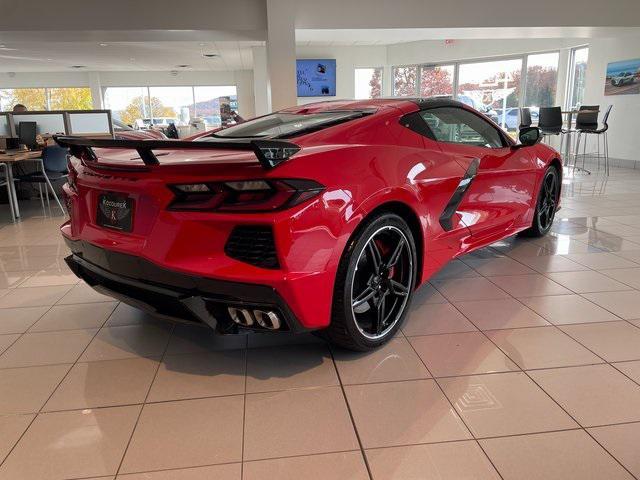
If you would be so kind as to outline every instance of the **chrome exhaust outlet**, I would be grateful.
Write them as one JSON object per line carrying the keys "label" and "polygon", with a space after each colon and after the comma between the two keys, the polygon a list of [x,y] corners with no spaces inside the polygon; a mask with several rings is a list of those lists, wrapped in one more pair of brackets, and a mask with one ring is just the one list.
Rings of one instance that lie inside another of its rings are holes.
{"label": "chrome exhaust outlet", "polygon": [[250,311],[246,309],[237,308],[233,307],[228,307],[228,312],[232,320],[237,324],[248,327],[253,326],[254,322],[254,319]]}
{"label": "chrome exhaust outlet", "polygon": [[281,326],[281,322],[279,317],[276,312],[272,311],[257,310],[253,310],[253,313],[258,324],[262,327],[271,330],[278,330]]}

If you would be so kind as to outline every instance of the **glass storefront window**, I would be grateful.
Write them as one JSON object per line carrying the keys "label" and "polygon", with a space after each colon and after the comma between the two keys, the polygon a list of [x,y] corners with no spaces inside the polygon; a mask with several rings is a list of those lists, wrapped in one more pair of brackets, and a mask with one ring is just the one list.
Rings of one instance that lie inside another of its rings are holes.
{"label": "glass storefront window", "polygon": [[454,94],[454,65],[431,66],[423,65],[421,66],[420,79],[420,96],[427,97],[433,96],[452,95]]}
{"label": "glass storefront window", "polygon": [[374,68],[355,68],[355,99],[361,99],[380,98],[382,94],[383,68],[379,67]]}
{"label": "glass storefront window", "polygon": [[28,110],[47,110],[47,94],[45,88],[17,88],[15,89],[0,89],[0,111],[11,111],[16,104],[21,104],[26,106]]}
{"label": "glass storefront window", "polygon": [[93,108],[93,103],[91,89],[86,87],[72,87],[68,88],[48,88],[49,98],[49,110],[85,110]]}
{"label": "glass storefront window", "polygon": [[216,128],[231,121],[230,111],[237,112],[238,108],[237,101],[237,90],[235,86],[196,86],[194,89],[194,101],[193,116],[198,117],[203,120],[206,126],[210,128]]}
{"label": "glass storefront window", "polygon": [[105,108],[112,110],[113,117],[133,127],[143,128],[145,119],[150,119],[151,115],[149,104],[148,91],[146,87],[107,87],[104,91],[104,104]]}
{"label": "glass storefront window", "polygon": [[549,53],[528,55],[527,59],[526,88],[524,105],[531,108],[542,107],[549,107],[555,105],[557,81],[559,55],[558,51]]}
{"label": "glass storefront window", "polygon": [[393,95],[401,97],[406,96],[417,96],[417,76],[418,66],[404,66],[402,67],[393,67]]}
{"label": "glass storefront window", "polygon": [[584,47],[572,50],[571,59],[571,64],[570,73],[571,77],[570,94],[571,102],[569,106],[573,108],[578,108],[582,103],[584,96],[586,71],[589,51],[588,47]]}
{"label": "glass storefront window", "polygon": [[522,58],[484,62],[464,63],[459,65],[459,76],[458,99],[472,106],[492,118],[505,130],[514,131],[518,128],[517,111],[519,104],[519,97],[521,84]]}

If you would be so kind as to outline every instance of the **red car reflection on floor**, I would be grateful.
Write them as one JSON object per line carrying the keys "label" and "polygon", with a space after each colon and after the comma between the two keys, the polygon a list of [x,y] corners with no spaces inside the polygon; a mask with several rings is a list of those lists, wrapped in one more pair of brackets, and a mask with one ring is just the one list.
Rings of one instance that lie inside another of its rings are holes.
{"label": "red car reflection on floor", "polygon": [[69,183],[64,187],[70,219],[60,228],[73,254],[66,260],[75,273],[100,292],[168,318],[207,324],[224,334],[246,330],[299,332],[317,330],[335,343],[358,351],[375,348],[394,336],[406,314],[414,289],[455,257],[519,232],[540,237],[549,231],[559,202],[562,169],[558,152],[538,142],[540,133],[536,128],[522,129],[518,145],[490,119],[462,103],[442,98],[323,102],[291,108],[205,135],[195,141],[147,140],[94,140],[58,136],[57,142],[71,150]]}

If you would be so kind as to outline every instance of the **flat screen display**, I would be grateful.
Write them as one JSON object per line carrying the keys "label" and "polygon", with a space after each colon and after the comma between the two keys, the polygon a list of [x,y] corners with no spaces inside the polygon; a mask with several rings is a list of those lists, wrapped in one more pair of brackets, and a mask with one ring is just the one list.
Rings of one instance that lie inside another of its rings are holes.
{"label": "flat screen display", "polygon": [[297,79],[297,97],[311,97],[336,96],[336,59],[299,59],[296,61]]}

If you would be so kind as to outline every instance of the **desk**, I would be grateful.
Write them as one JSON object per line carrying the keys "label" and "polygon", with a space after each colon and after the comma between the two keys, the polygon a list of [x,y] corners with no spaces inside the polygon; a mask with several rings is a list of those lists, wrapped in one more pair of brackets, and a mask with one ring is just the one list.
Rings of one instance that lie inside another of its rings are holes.
{"label": "desk", "polygon": [[13,221],[20,217],[19,207],[13,174],[13,164],[22,161],[26,161],[41,160],[42,151],[15,151],[8,153],[0,153],[0,163],[6,164],[7,177],[7,181],[9,184],[9,190],[10,196],[9,200],[13,217]]}
{"label": "desk", "polygon": [[562,114],[567,115],[567,138],[565,144],[564,154],[565,160],[565,165],[569,165],[569,160],[571,152],[571,140],[573,121],[573,116],[580,113],[590,114],[595,113],[599,113],[599,110],[574,110],[561,111]]}

